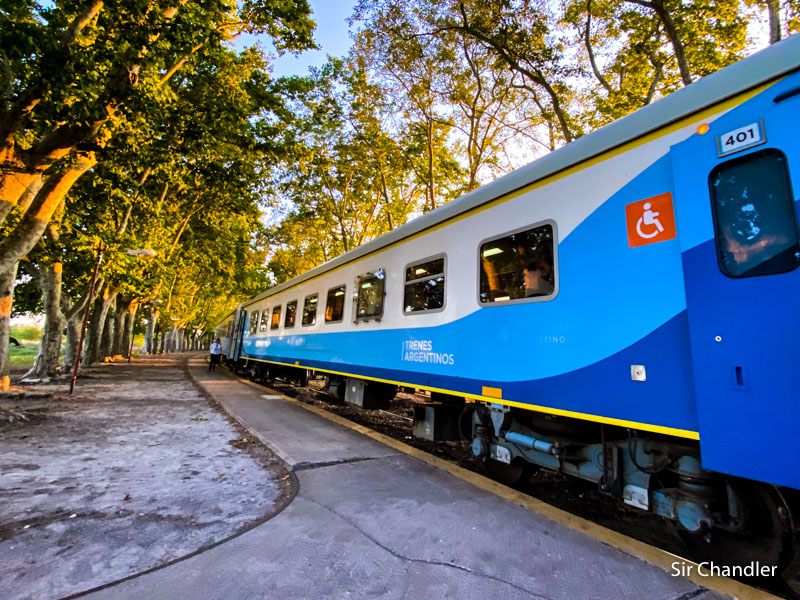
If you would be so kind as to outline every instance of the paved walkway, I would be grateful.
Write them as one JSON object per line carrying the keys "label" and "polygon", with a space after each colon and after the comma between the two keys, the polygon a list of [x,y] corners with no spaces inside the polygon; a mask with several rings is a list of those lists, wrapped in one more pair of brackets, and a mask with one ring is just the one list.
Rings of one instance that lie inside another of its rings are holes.
{"label": "paved walkway", "polygon": [[208,599],[231,600],[269,598],[285,600],[313,598],[482,599],[486,598],[560,600],[590,599],[707,600],[726,598],[558,523],[311,412],[278,396],[230,378],[225,372],[207,373],[198,359],[191,366],[192,374],[217,401],[284,459],[295,470],[301,486],[298,495],[286,509],[271,520],[230,541],[184,561],[92,594],[90,599]]}

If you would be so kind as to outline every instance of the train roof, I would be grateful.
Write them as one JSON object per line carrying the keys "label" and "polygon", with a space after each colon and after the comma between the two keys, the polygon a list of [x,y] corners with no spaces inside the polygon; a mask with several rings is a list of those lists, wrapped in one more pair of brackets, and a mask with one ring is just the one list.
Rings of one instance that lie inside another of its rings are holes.
{"label": "train roof", "polygon": [[524,166],[356,248],[277,286],[273,287],[241,304],[245,306],[295,286],[437,225],[479,206],[655,131],[752,88],[787,74],[800,66],[800,35],[795,35],[703,78],[665,97],[572,142]]}

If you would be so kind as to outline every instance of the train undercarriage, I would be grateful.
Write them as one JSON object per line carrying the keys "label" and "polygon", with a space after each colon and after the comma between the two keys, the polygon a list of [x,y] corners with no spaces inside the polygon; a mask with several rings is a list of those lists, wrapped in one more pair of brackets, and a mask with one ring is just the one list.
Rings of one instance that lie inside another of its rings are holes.
{"label": "train undercarriage", "polygon": [[[475,457],[482,460],[494,478],[510,486],[520,485],[541,467],[596,484],[602,493],[615,497],[629,505],[670,521],[695,561],[735,568],[730,574],[759,575],[768,574],[792,579],[800,572],[799,531],[796,519],[800,514],[800,495],[797,491],[707,471],[701,467],[699,444],[695,441],[565,417],[555,416],[492,403],[466,402],[463,398],[432,392],[429,402],[413,406],[414,436],[434,441],[465,440]],[[397,386],[326,374],[324,391],[336,401],[350,403],[365,409],[386,408],[398,390]],[[240,360],[235,371],[263,384],[277,379],[305,387],[312,372],[300,368]]]}
{"label": "train undercarriage", "polygon": [[630,505],[671,521],[696,561],[741,568],[732,572],[765,573],[751,568],[769,567],[775,575],[793,576],[798,570],[798,525],[795,519],[798,514],[798,493],[793,490],[705,471],[701,466],[699,443],[662,435],[486,403],[468,404],[461,418],[462,434],[471,433],[472,454],[485,460],[488,470],[504,482],[514,485],[530,476],[532,469],[545,468],[596,483],[600,491],[620,499]]}

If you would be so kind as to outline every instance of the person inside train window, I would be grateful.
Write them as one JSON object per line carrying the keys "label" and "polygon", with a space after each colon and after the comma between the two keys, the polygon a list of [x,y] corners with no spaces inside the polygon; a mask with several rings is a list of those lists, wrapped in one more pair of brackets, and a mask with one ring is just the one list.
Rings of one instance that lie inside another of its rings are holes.
{"label": "person inside train window", "polygon": [[346,286],[342,285],[329,290],[327,294],[327,298],[325,314],[325,322],[328,323],[343,321],[344,309],[344,305],[346,293]]}
{"label": "person inside train window", "polygon": [[278,329],[280,325],[281,306],[279,305],[274,307],[272,311],[271,326],[269,327],[273,330]]}
{"label": "person inside train window", "polygon": [[260,332],[264,332],[267,330],[268,318],[268,311],[264,310],[262,313],[259,329]]}
{"label": "person inside train window", "polygon": [[800,248],[793,199],[785,157],[779,150],[767,149],[728,161],[715,168],[709,178],[716,235],[717,258],[721,271],[730,277],[744,277],[788,272],[800,265]]}
{"label": "person inside train window", "polygon": [[546,296],[550,296],[555,292],[556,282],[554,251],[554,238],[552,225],[547,224],[510,234],[484,243],[480,248],[480,303],[501,302]]}
{"label": "person inside train window", "polygon": [[302,319],[302,326],[311,326],[316,323],[316,319],[318,300],[318,294],[314,294],[305,298],[304,303]]}
{"label": "person inside train window", "polygon": [[297,308],[297,301],[287,302],[284,323],[284,328],[294,327],[295,323],[296,314]]}
{"label": "person inside train window", "polygon": [[356,315],[355,316],[356,321],[369,319],[380,318],[383,313],[385,275],[383,269],[379,269],[376,273],[358,277],[357,284]]}
{"label": "person inside train window", "polygon": [[444,257],[442,257],[407,267],[405,279],[404,300],[404,313],[421,311],[441,309],[444,305],[445,293]]}
{"label": "person inside train window", "polygon": [[522,274],[525,291],[525,297],[531,297],[549,295],[554,291],[552,260],[545,257],[545,252],[539,252],[538,255],[524,265]]}

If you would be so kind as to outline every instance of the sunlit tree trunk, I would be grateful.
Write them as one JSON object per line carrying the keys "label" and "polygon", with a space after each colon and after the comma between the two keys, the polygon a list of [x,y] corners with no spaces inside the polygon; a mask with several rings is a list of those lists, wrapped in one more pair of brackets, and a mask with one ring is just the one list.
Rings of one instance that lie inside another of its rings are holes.
{"label": "sunlit tree trunk", "polygon": [[29,252],[41,237],[53,215],[63,202],[66,194],[78,178],[96,164],[96,158],[93,152],[81,154],[73,167],[65,167],[49,176],[34,197],[30,205],[19,222],[0,243],[0,273],[8,271],[12,265],[16,263]]}
{"label": "sunlit tree trunk", "polygon": [[9,349],[10,327],[10,316],[13,299],[13,290],[17,272],[17,264],[3,273],[0,273],[0,391],[5,391],[9,389],[10,385],[9,371],[10,363]]}

